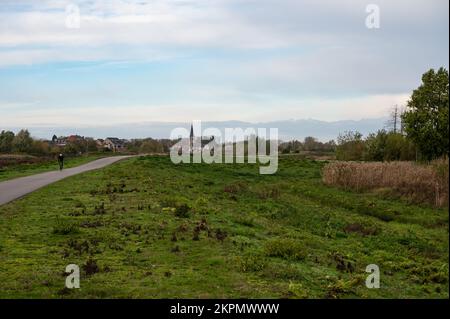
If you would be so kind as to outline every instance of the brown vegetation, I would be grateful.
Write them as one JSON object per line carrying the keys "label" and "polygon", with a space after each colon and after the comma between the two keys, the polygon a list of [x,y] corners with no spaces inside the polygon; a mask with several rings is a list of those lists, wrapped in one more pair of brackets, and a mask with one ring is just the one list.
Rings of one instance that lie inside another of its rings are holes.
{"label": "brown vegetation", "polygon": [[29,155],[1,155],[0,153],[0,168],[3,168],[11,166],[16,166],[22,164],[32,164],[45,162],[48,158],[37,157]]}
{"label": "brown vegetation", "polygon": [[412,201],[418,203],[426,202],[438,207],[448,206],[449,194],[449,159],[434,161],[429,164],[420,164],[412,162],[372,162],[368,163],[350,162],[335,162],[327,164],[323,170],[323,182],[328,185],[337,186],[346,189],[359,191],[363,191],[381,189],[387,189]]}

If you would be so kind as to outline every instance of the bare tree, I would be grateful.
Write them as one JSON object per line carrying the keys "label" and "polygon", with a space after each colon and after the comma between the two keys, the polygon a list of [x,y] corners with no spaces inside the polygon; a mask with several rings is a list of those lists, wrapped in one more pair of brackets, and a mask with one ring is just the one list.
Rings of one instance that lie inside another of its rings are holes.
{"label": "bare tree", "polygon": [[403,130],[402,115],[404,112],[404,107],[402,106],[398,106],[397,104],[392,107],[392,108],[390,112],[389,119],[386,123],[387,130],[396,133],[400,130],[400,134],[403,134]]}

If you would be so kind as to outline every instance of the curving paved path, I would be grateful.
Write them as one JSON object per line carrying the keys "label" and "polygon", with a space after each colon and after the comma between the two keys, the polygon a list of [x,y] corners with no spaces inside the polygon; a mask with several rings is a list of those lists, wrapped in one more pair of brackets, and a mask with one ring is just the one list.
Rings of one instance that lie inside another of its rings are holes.
{"label": "curving paved path", "polygon": [[100,159],[75,167],[62,170],[64,171],[54,171],[18,178],[0,183],[0,206],[21,197],[38,189],[55,182],[74,175],[85,172],[102,168],[116,162],[134,156],[115,156]]}

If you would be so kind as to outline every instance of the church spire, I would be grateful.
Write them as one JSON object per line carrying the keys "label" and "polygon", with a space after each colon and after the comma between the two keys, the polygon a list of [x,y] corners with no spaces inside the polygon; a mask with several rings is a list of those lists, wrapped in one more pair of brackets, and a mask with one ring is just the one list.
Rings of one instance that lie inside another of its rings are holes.
{"label": "church spire", "polygon": [[190,141],[189,139],[190,145],[189,144],[190,152],[191,156],[193,153],[193,151],[194,137],[193,124],[191,124],[190,137]]}

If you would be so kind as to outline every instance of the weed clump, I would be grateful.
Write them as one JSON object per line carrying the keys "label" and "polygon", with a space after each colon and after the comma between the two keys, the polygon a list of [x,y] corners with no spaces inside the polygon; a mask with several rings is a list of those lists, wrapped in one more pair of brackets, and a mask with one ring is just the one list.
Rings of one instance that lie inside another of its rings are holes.
{"label": "weed clump", "polygon": [[74,250],[80,255],[84,253],[88,253],[90,249],[90,246],[88,241],[84,240],[85,241],[80,241],[72,239],[70,240],[69,240],[67,244],[69,248]]}
{"label": "weed clump", "polygon": [[189,228],[187,224],[181,224],[177,229],[177,231],[181,232],[185,232],[188,231]]}
{"label": "weed clump", "polygon": [[307,254],[304,245],[295,240],[291,239],[273,239],[266,242],[264,249],[267,256],[272,257],[277,257],[285,259],[301,260],[305,259]]}
{"label": "weed clump", "polygon": [[226,231],[220,229],[216,229],[218,230],[215,230],[215,235],[216,239],[220,241],[221,242],[222,242],[227,238],[228,234]]}
{"label": "weed clump", "polygon": [[99,266],[98,266],[96,261],[91,258],[90,257],[84,265],[82,265],[82,268],[86,275],[89,276],[99,272],[100,270]]}
{"label": "weed clump", "polygon": [[346,281],[342,279],[339,279],[332,283],[333,284],[328,285],[325,297],[329,299],[337,299],[342,295],[353,293],[356,286],[361,284],[364,280],[360,277],[357,277],[350,280]]}
{"label": "weed clump", "polygon": [[171,249],[172,254],[173,253],[177,253],[181,251],[180,247],[177,245],[175,247]]}
{"label": "weed clump", "polygon": [[195,228],[193,232],[193,236],[192,240],[195,241],[199,241],[200,239],[200,230],[197,228]]}
{"label": "weed clump", "polygon": [[445,265],[442,267],[437,267],[434,265],[430,265],[425,267],[414,267],[408,270],[408,273],[418,282],[422,284],[434,283],[441,284],[445,284],[449,281],[447,265]]}
{"label": "weed clump", "polygon": [[134,223],[122,222],[120,225],[121,230],[122,234],[126,235],[131,233],[136,235],[140,234],[142,230],[142,226],[139,224]]}
{"label": "weed clump", "polygon": [[208,235],[208,237],[210,237],[211,231],[209,227],[208,226],[206,219],[203,218],[202,220],[198,222],[193,231],[193,240],[196,241],[200,240],[200,235],[202,231],[207,231]]}
{"label": "weed clump", "polygon": [[104,226],[104,223],[102,221],[96,220],[94,221],[84,221],[80,223],[80,227],[85,228],[96,228]]}
{"label": "weed clump", "polygon": [[57,294],[60,296],[66,296],[71,294],[74,289],[70,289],[66,287],[63,288],[57,291]]}
{"label": "weed clump", "polygon": [[265,257],[261,254],[250,253],[252,254],[247,254],[243,256],[238,257],[238,262],[240,270],[244,272],[257,272],[261,271],[266,267],[267,263],[267,261]]}
{"label": "weed clump", "polygon": [[243,192],[248,190],[248,185],[245,183],[240,181],[228,185],[224,187],[224,192],[231,194],[236,195]]}
{"label": "weed clump", "polygon": [[188,218],[190,214],[190,210],[191,210],[190,206],[184,203],[182,204],[180,204],[176,205],[174,215],[181,218]]}
{"label": "weed clump", "polygon": [[336,264],[336,269],[340,271],[345,272],[354,273],[355,269],[354,261],[352,260],[347,256],[337,252],[332,252],[330,255]]}
{"label": "weed clump", "polygon": [[55,234],[61,235],[65,235],[77,233],[79,232],[78,224],[74,222],[64,219],[58,217],[53,227],[52,233]]}
{"label": "weed clump", "polygon": [[274,199],[278,199],[280,195],[280,189],[276,187],[269,187],[265,189],[264,189],[258,193],[258,197],[261,199],[270,199],[268,198]]}
{"label": "weed clump", "polygon": [[99,206],[95,206],[94,209],[94,210],[93,214],[96,215],[102,215],[106,214],[106,210],[104,204],[104,202],[101,202]]}

